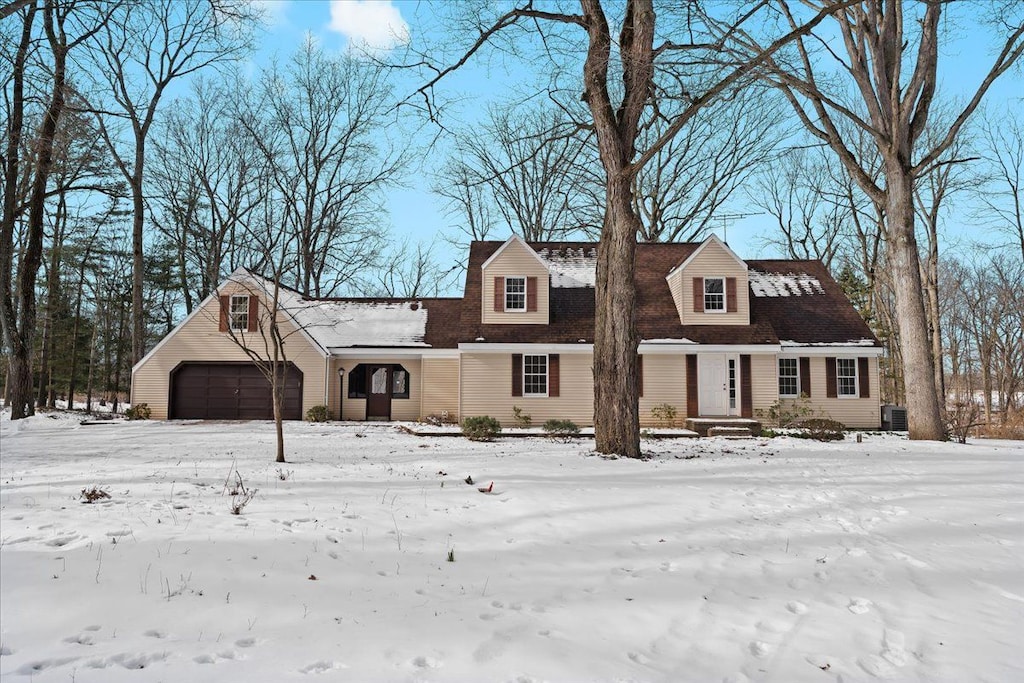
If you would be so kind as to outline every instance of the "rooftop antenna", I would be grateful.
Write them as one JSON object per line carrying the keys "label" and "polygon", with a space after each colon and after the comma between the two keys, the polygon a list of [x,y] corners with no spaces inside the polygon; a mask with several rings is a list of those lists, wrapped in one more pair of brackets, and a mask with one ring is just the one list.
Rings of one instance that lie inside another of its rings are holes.
{"label": "rooftop antenna", "polygon": [[758,213],[735,213],[733,214],[719,214],[714,217],[721,221],[721,227],[723,235],[723,242],[728,244],[727,232],[728,224],[737,220],[752,216],[759,215]]}

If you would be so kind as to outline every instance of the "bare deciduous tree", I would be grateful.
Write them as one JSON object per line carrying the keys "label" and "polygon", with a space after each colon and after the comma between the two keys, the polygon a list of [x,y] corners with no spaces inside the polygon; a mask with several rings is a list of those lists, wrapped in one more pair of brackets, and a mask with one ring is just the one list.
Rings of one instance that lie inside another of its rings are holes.
{"label": "bare deciduous tree", "polygon": [[[832,50],[834,71],[829,72],[813,49],[830,44],[827,36],[798,38],[792,64],[776,58],[766,63],[768,78],[783,92],[807,130],[831,148],[860,187],[884,213],[889,267],[894,277],[897,316],[908,403],[914,407],[909,414],[911,439],[944,439],[944,428],[935,385],[934,363],[923,299],[914,215],[914,183],[932,167],[948,149],[993,82],[1016,62],[1024,48],[1024,25],[1016,24],[1008,9],[1005,37],[988,72],[966,104],[953,117],[948,131],[927,148],[920,139],[931,116],[938,80],[939,27],[946,3],[931,1],[912,6],[900,0],[862,0],[845,7],[833,0],[808,3],[813,11],[833,10],[845,57]],[[844,118],[871,135],[882,163],[884,186],[871,177],[834,121]],[[760,43],[746,34],[732,34],[751,54],[761,53]],[[791,27],[796,28],[801,22],[787,0],[777,1]],[[850,85],[859,98],[854,104],[847,96]],[[846,79],[831,78],[842,73]]]}
{"label": "bare deciduous tree", "polygon": [[275,64],[262,76],[252,96],[240,104],[236,119],[267,164],[277,201],[282,203],[281,228],[295,238],[296,257],[283,276],[303,294],[316,297],[333,295],[350,283],[357,282],[376,261],[382,249],[384,230],[381,220],[382,191],[396,180],[407,159],[408,147],[404,141],[390,139],[386,132],[394,125],[391,87],[386,68],[348,55],[330,56],[309,39],[283,68]]}
{"label": "bare deciduous tree", "polygon": [[131,191],[133,216],[132,359],[137,363],[146,352],[145,312],[143,306],[145,197],[144,188],[148,138],[164,94],[171,83],[210,66],[232,60],[249,50],[248,33],[257,17],[254,5],[243,0],[143,0],[118,4],[115,18],[101,35],[93,52],[94,66],[89,71],[101,79],[94,95],[92,106],[100,123],[100,129]]}
{"label": "bare deciduous tree", "polygon": [[986,164],[987,186],[979,194],[978,199],[982,206],[979,215],[997,231],[1007,234],[1011,247],[1019,247],[1022,261],[1024,261],[1024,120],[1020,113],[1024,100],[1016,100],[1017,106],[1010,106],[1000,116],[990,111],[981,119],[980,132],[981,151]]}

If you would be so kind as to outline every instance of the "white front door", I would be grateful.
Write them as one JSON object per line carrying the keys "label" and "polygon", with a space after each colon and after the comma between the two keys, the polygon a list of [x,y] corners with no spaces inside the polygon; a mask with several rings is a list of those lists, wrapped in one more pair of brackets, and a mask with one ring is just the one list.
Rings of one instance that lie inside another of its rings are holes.
{"label": "white front door", "polygon": [[698,360],[699,412],[701,416],[724,416],[729,414],[729,365],[726,355],[710,354],[700,354]]}

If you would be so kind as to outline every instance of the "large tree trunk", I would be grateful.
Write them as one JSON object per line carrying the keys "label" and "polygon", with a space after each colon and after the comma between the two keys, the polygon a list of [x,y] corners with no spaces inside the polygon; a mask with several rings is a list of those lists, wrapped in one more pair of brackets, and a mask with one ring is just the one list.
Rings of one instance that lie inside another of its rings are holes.
{"label": "large tree trunk", "polygon": [[945,434],[937,398],[927,319],[925,315],[918,248],[914,230],[913,179],[898,159],[889,159],[886,164],[889,261],[893,276],[904,380],[908,409],[909,437],[918,440],[943,440]]}
{"label": "large tree trunk", "polygon": [[4,394],[5,405],[11,406],[11,420],[20,419],[31,414],[31,369],[27,362],[30,356],[23,330],[19,326],[15,289],[14,246],[15,226],[19,217],[17,210],[17,189],[20,176],[20,155],[24,116],[24,72],[32,35],[32,24],[37,10],[33,3],[25,15],[20,41],[15,56],[12,75],[10,119],[8,123],[5,155],[7,168],[4,189],[2,226],[0,230],[0,327],[8,354],[7,374]]}
{"label": "large tree trunk", "polygon": [[635,323],[635,294],[634,273],[636,238],[640,222],[634,211],[629,181],[621,175],[608,177],[605,223],[599,248],[595,294],[594,397],[595,449],[599,452],[639,458],[639,415],[636,376],[636,356],[639,342]]}
{"label": "large tree trunk", "polygon": [[143,308],[144,248],[143,232],[144,228],[144,205],[142,172],[144,161],[144,137],[137,136],[136,142],[135,169],[130,183],[133,202],[133,229],[132,306],[132,347],[131,360],[133,365],[139,362],[145,354],[145,312]]}

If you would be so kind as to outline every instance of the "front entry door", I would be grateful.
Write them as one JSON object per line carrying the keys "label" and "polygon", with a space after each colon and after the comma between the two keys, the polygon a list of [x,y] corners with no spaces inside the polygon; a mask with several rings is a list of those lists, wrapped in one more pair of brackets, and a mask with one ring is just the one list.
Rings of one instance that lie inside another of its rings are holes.
{"label": "front entry door", "polygon": [[699,409],[700,416],[725,416],[729,414],[729,378],[727,357],[723,355],[699,355],[698,360]]}
{"label": "front entry door", "polygon": [[369,390],[367,394],[366,407],[366,420],[390,420],[391,416],[391,367],[383,366],[367,366]]}

